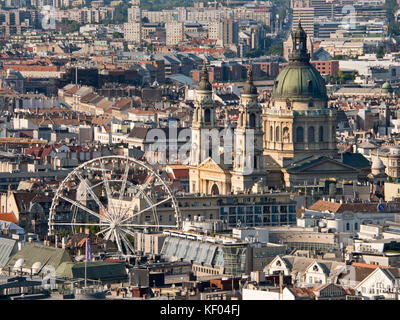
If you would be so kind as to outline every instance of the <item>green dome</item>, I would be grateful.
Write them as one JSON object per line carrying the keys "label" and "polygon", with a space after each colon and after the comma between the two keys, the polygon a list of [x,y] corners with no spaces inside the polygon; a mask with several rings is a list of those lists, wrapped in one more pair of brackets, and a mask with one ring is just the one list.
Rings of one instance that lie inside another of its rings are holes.
{"label": "green dome", "polygon": [[283,100],[288,98],[313,99],[327,99],[327,94],[324,80],[316,69],[309,63],[292,62],[280,72],[275,81],[272,96],[273,99]]}

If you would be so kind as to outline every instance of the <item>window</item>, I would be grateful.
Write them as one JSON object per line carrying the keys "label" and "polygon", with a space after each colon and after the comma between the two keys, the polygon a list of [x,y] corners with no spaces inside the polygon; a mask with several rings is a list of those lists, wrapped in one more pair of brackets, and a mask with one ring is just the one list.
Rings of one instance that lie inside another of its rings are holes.
{"label": "window", "polygon": [[280,138],[279,135],[280,128],[278,127],[280,126],[276,127],[275,140],[278,141],[279,141]]}
{"label": "window", "polygon": [[296,142],[301,143],[305,142],[304,141],[304,131],[303,127],[297,127],[296,130]]}
{"label": "window", "polygon": [[315,142],[315,138],[314,127],[309,127],[308,130],[308,142]]}
{"label": "window", "polygon": [[323,136],[323,126],[320,126],[319,129],[319,142],[323,142],[324,141]]}
{"label": "window", "polygon": [[256,126],[256,117],[254,113],[251,113],[250,116],[250,126],[251,128],[255,128]]}
{"label": "window", "polygon": [[348,222],[346,225],[346,230],[349,231],[350,229],[350,225]]}
{"label": "window", "polygon": [[270,126],[270,141],[273,141],[273,126]]}
{"label": "window", "polygon": [[210,109],[206,108],[208,109],[205,109],[204,118],[206,120],[203,120],[207,123],[210,123],[211,121],[211,114]]}

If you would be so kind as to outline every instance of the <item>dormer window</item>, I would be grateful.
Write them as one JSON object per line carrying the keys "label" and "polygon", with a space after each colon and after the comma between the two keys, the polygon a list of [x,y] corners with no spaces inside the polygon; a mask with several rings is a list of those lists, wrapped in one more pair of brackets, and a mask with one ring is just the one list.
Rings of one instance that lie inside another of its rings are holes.
{"label": "dormer window", "polygon": [[313,268],[313,271],[318,272],[319,270],[318,266],[316,264]]}

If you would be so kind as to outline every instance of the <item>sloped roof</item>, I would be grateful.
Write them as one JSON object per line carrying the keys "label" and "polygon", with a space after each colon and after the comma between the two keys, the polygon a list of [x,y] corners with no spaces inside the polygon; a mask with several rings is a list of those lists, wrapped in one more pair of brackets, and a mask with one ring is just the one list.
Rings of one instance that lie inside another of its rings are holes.
{"label": "sloped roof", "polygon": [[10,258],[10,256],[14,250],[17,241],[13,239],[8,238],[0,237],[0,268],[4,267]]}
{"label": "sloped roof", "polygon": [[[127,274],[124,263],[112,262],[95,261],[93,262],[87,262],[87,278],[94,280],[103,280],[123,279],[127,277]],[[76,263],[70,262],[62,262],[56,270],[56,277],[64,277],[74,279],[80,279],[85,278],[85,263],[83,262]]]}
{"label": "sloped roof", "polygon": [[[375,202],[367,203],[339,203],[321,200],[317,201],[308,208],[311,210],[323,212],[324,211],[329,211],[335,213],[353,212],[362,213],[375,213],[379,211],[377,207],[379,203]],[[383,212],[397,212],[400,204],[395,202],[391,202],[391,206],[385,206]]]}
{"label": "sloped roof", "polygon": [[370,167],[370,163],[363,155],[359,153],[354,153],[346,152],[342,154],[343,158],[343,163],[352,167],[357,168],[365,168]]}
{"label": "sloped roof", "polygon": [[68,262],[72,261],[71,258],[66,249],[54,248],[55,247],[42,246],[37,244],[27,243],[23,248],[10,258],[5,267],[8,268],[8,267],[13,268],[18,259],[24,259],[24,263],[22,267],[25,268],[30,269],[34,263],[39,262],[41,263],[41,269],[47,265],[52,266],[56,268],[63,262]]}
{"label": "sloped roof", "polygon": [[[307,169],[317,165],[320,163],[329,162],[334,163],[338,165],[344,167],[340,169],[340,171],[344,171],[351,172],[356,170],[356,169],[348,165],[329,158],[325,156],[312,156],[297,162],[290,164],[287,168],[288,173],[289,172],[296,172],[303,171]],[[329,170],[324,169],[324,171],[330,172],[329,171]]]}
{"label": "sloped roof", "polygon": [[18,223],[18,219],[17,218],[14,214],[15,213],[0,213],[0,220],[3,221],[11,222],[16,224]]}
{"label": "sloped roof", "polygon": [[314,298],[315,296],[314,292],[311,289],[307,288],[300,288],[290,287],[286,288],[295,296],[299,298]]}

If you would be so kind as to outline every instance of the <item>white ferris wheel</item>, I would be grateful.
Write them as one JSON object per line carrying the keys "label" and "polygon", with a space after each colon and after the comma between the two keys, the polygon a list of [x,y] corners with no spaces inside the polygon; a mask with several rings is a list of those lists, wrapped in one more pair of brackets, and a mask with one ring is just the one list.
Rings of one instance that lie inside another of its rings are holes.
{"label": "white ferris wheel", "polygon": [[[129,238],[134,236],[134,230],[149,228],[174,228],[179,227],[181,220],[180,212],[174,195],[167,183],[163,178],[163,172],[159,172],[147,164],[133,158],[121,156],[105,156],[88,161],[75,168],[61,183],[53,199],[50,210],[48,223],[50,235],[68,232],[76,233],[78,227],[91,227],[96,229],[96,235],[101,236],[106,240],[114,241],[117,245],[119,252],[128,254],[135,252]],[[169,224],[162,224],[157,210],[161,208],[167,208],[176,219]]]}

